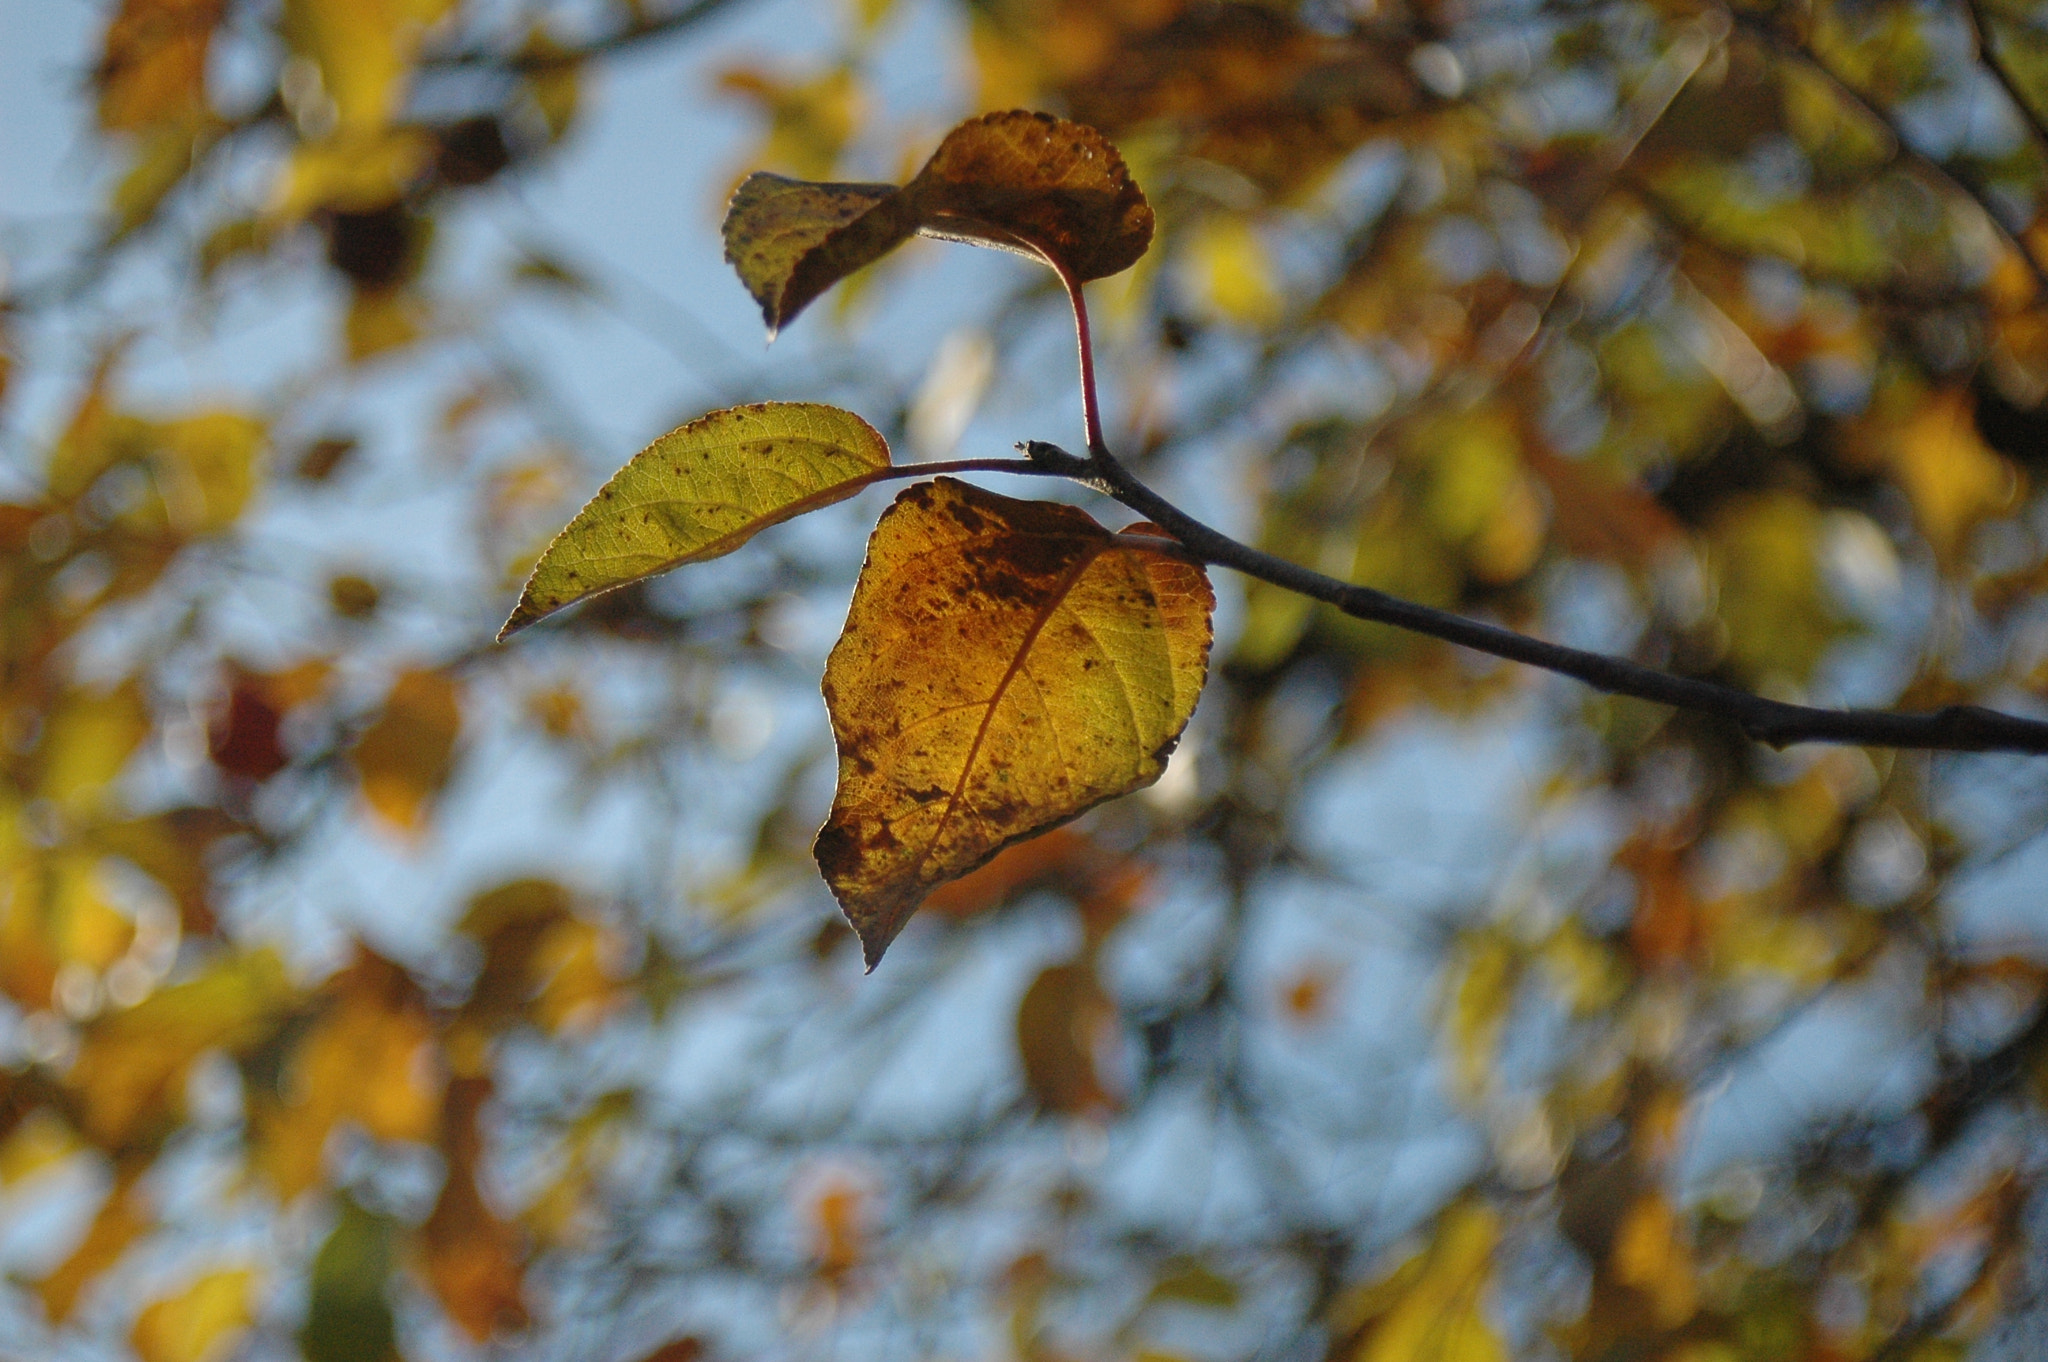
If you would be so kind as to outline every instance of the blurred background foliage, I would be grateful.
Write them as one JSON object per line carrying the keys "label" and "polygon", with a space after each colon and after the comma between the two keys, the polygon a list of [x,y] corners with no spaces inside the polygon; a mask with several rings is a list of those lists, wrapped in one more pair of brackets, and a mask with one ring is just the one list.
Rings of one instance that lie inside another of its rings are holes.
{"label": "blurred background foliage", "polygon": [[[1070,337],[1052,284],[1016,263],[922,245],[853,281],[764,359],[744,294],[716,270],[717,211],[740,173],[898,179],[964,114],[1027,105],[1093,123],[1118,143],[1159,212],[1160,239],[1138,268],[1096,286],[1113,445],[1201,515],[1296,560],[1426,602],[1788,698],[1923,707],[1962,699],[2037,711],[2047,693],[2048,11],[2026,0],[1232,0],[121,0],[66,20],[78,44],[15,91],[91,212],[49,215],[0,198],[0,476],[0,1353],[27,1358],[255,1359],[799,1357],[1841,1360],[2037,1356],[2048,1277],[2048,785],[2038,761],[1748,746],[1725,729],[1345,619],[1282,593],[1227,580],[1215,678],[1167,779],[947,886],[869,979],[807,856],[833,768],[816,685],[878,496],[777,532],[701,576],[617,592],[503,649],[488,641],[545,537],[640,443],[713,405],[778,396],[844,401],[924,458],[1074,436]],[[53,22],[16,5],[3,21],[26,52]],[[626,220],[644,227],[628,266],[595,244]]]}

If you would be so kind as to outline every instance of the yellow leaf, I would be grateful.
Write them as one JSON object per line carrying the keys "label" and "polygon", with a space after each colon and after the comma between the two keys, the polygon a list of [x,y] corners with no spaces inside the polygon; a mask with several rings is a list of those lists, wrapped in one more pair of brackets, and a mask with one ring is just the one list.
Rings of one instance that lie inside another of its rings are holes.
{"label": "yellow leaf", "polygon": [[1671,1329],[1691,1318],[1698,1308],[1698,1286],[1690,1251],[1684,1239],[1685,1227],[1670,1204],[1658,1191],[1648,1191],[1639,1196],[1624,1216],[1616,1232],[1611,1258],[1616,1279],[1648,1294],[1660,1325]]}
{"label": "yellow leaf", "polygon": [[436,1206],[418,1234],[428,1282],[454,1322],[478,1344],[487,1341],[499,1328],[523,1326],[527,1318],[522,1285],[522,1244],[517,1229],[498,1218],[484,1201],[475,1181],[483,1143],[476,1120],[492,1088],[488,1078],[459,1078],[450,1084],[443,1151],[449,1170]]}
{"label": "yellow leaf", "polygon": [[139,136],[134,145],[129,170],[115,183],[110,202],[116,237],[124,237],[146,223],[226,127],[210,116],[192,115],[180,120],[155,124]]}
{"label": "yellow leaf", "polygon": [[247,1268],[218,1271],[200,1277],[178,1294],[153,1302],[142,1310],[131,1333],[131,1343],[142,1362],[207,1362],[223,1356],[251,1323],[254,1273]]}
{"label": "yellow leaf", "polygon": [[416,833],[424,828],[432,803],[453,770],[455,743],[461,727],[460,697],[455,681],[442,672],[415,671],[400,674],[377,721],[364,732],[351,754],[367,802],[377,815],[401,832]]}
{"label": "yellow leaf", "polygon": [[1203,301],[1210,314],[1225,321],[1259,329],[1275,323],[1282,313],[1283,301],[1266,248],[1252,223],[1239,216],[1214,215],[1199,222],[1186,242],[1184,258],[1195,296]]}
{"label": "yellow leaf", "polygon": [[269,222],[295,222],[322,208],[343,212],[369,212],[395,203],[431,162],[435,146],[429,135],[415,128],[342,130],[321,141],[304,143],[295,149],[271,196]]}
{"label": "yellow leaf", "polygon": [[1481,932],[1461,941],[1452,969],[1457,980],[1452,994],[1448,1031],[1453,1049],[1454,1069],[1460,1090],[1468,1096],[1478,1096],[1490,1086],[1493,1061],[1508,1012],[1513,1002],[1520,965],[1509,942],[1495,932]]}
{"label": "yellow leaf", "polygon": [[242,412],[215,409],[156,425],[154,468],[172,528],[182,535],[218,532],[233,523],[247,504],[255,486],[257,460],[267,441],[267,428],[260,419]]}
{"label": "yellow leaf", "polygon": [[267,950],[225,959],[191,981],[160,990],[129,1010],[101,1015],[87,1031],[66,1083],[78,1093],[84,1129],[102,1144],[121,1144],[153,1119],[168,1120],[171,1108],[182,1099],[184,1081],[192,1061],[209,1048],[239,1049],[267,1036],[274,1018],[290,1004],[295,993],[277,956]]}
{"label": "yellow leaf", "polygon": [[928,892],[986,862],[1004,847],[1156,780],[1193,710],[1206,676],[1214,598],[1205,574],[1168,540],[1143,528],[1113,535],[1074,507],[1012,500],[947,478],[907,488],[877,524],[843,634],[828,660],[823,686],[839,752],[838,788],[830,815],[814,846],[817,859],[873,965]]}
{"label": "yellow leaf", "polygon": [[99,86],[98,121],[102,131],[133,131],[166,120],[179,120],[205,109],[205,73],[209,43],[226,7],[226,0],[123,0],[107,29],[94,82]]}
{"label": "yellow leaf", "polygon": [[1421,1256],[1411,1284],[1389,1306],[1352,1357],[1351,1362],[1508,1362],[1508,1350],[1484,1314],[1483,1299],[1498,1238],[1498,1220],[1490,1208],[1462,1202],[1443,1212],[1434,1243]]}
{"label": "yellow leaf", "polygon": [[352,1119],[373,1137],[385,1140],[429,1141],[438,1129],[443,1089],[433,1023],[402,970],[368,955],[328,984],[337,999],[314,1023],[287,1064],[281,1083],[283,1104],[260,1121],[260,1161],[282,1199],[289,1200],[320,1180],[328,1137],[339,1122]]}
{"label": "yellow leaf", "polygon": [[550,1032],[570,1027],[583,1029],[600,1019],[619,1000],[616,985],[604,963],[607,950],[607,935],[597,925],[578,919],[570,918],[551,923],[535,946],[530,967],[545,980],[533,1005],[534,1018]]}
{"label": "yellow leaf", "polygon": [[342,129],[382,128],[397,114],[403,99],[408,73],[430,26],[454,8],[455,0],[286,0],[282,27],[295,52],[315,63],[326,96],[333,101],[334,121]]}
{"label": "yellow leaf", "polygon": [[857,415],[832,407],[805,403],[766,403],[712,412],[661,437],[625,464],[543,552],[500,639],[574,602],[669,569],[732,552],[766,527],[856,494],[891,462],[883,437]]}
{"label": "yellow leaf", "polygon": [[48,864],[48,883],[44,924],[45,937],[57,958],[64,962],[82,964],[96,972],[104,969],[125,953],[134,935],[132,919],[117,908],[108,881],[109,868],[100,858],[71,852],[54,854]]}
{"label": "yellow leaf", "polygon": [[70,692],[50,716],[40,747],[37,793],[71,818],[85,818],[99,811],[111,801],[108,789],[149,731],[150,720],[140,687],[131,681],[103,694],[81,689]]}
{"label": "yellow leaf", "polygon": [[1747,677],[1761,677],[1777,672],[1802,682],[1843,624],[1822,598],[1817,554],[1821,536],[1820,512],[1806,499],[1784,491],[1732,499],[1716,516],[1709,531],[1720,575],[1719,616],[1726,627],[1729,655]]}
{"label": "yellow leaf", "polygon": [[416,295],[402,288],[359,289],[354,292],[344,326],[344,338],[350,362],[359,363],[411,344],[424,334],[430,320],[427,308]]}
{"label": "yellow leaf", "polygon": [[1973,419],[1975,401],[1968,389],[1959,387],[1932,392],[1897,430],[1891,441],[1890,464],[1931,546],[1944,563],[1953,563],[1968,531],[1983,518],[2011,504],[2019,489],[2016,471],[1984,442]]}
{"label": "yellow leaf", "polygon": [[10,1187],[66,1161],[83,1148],[82,1142],[60,1117],[46,1109],[37,1109],[21,1120],[0,1144],[0,1187]]}

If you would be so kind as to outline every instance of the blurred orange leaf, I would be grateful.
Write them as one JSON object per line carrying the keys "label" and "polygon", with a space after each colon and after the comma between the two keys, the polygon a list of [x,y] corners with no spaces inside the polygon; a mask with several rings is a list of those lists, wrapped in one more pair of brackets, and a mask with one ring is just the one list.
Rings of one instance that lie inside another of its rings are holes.
{"label": "blurred orange leaf", "polygon": [[377,720],[361,736],[351,754],[365,798],[372,810],[391,827],[411,835],[423,831],[432,805],[453,770],[455,744],[461,728],[460,693],[454,679],[438,671],[408,671],[398,677]]}

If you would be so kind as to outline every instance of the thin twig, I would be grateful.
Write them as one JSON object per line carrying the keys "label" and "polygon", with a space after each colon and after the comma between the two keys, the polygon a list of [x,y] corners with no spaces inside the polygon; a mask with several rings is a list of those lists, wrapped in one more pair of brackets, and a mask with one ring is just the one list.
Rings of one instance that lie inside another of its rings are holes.
{"label": "thin twig", "polygon": [[2038,155],[2048,164],[2048,129],[2025,96],[2007,65],[1997,54],[1993,45],[1993,32],[1980,0],[1963,0],[1961,9],[1978,58],[1997,82],[2012,105]]}
{"label": "thin twig", "polygon": [[2048,268],[2032,253],[2000,215],[1988,193],[1963,174],[1915,147],[1893,115],[1868,95],[1851,84],[1807,47],[1791,39],[1764,18],[1737,11],[1731,13],[1734,27],[1752,37],[1769,52],[1783,60],[1795,62],[1822,78],[1839,97],[1850,103],[1886,130],[1893,146],[1892,160],[1909,163],[1971,201],[1985,216],[1993,228],[2020,257],[2043,294],[2048,294]]}
{"label": "thin twig", "polygon": [[418,64],[424,68],[445,68],[495,67],[522,74],[552,71],[574,66],[594,57],[610,55],[635,46],[681,32],[731,6],[735,0],[698,0],[670,13],[639,18],[606,35],[581,45],[551,49],[532,47],[511,54],[485,48],[464,48],[426,56]]}

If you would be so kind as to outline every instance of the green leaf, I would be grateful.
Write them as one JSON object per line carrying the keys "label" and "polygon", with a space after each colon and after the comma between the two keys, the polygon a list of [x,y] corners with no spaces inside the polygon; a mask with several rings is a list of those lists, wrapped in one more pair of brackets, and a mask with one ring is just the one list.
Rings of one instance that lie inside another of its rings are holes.
{"label": "green leaf", "polygon": [[499,638],[503,639],[572,603],[682,565],[728,554],[767,527],[855,495],[891,465],[888,447],[880,434],[855,414],[818,403],[766,403],[715,411],[665,435],[627,462],[543,552]]}

